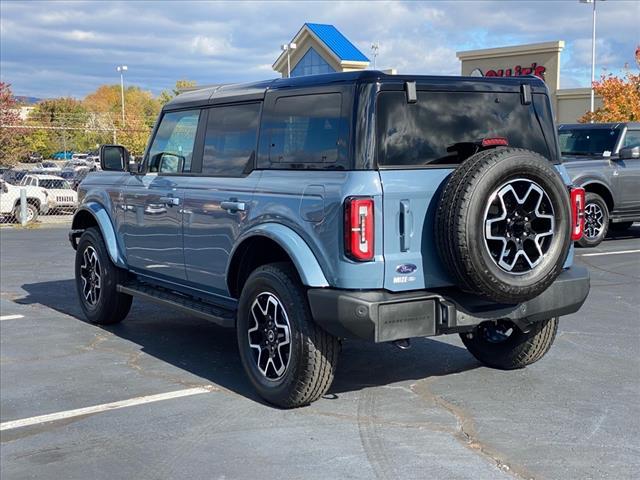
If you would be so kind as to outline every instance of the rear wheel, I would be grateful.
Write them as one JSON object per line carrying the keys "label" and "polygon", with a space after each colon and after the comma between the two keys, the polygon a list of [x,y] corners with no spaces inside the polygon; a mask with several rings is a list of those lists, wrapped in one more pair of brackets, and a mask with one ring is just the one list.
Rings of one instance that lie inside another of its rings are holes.
{"label": "rear wheel", "polygon": [[259,267],[248,278],[240,297],[237,321],[237,337],[242,364],[252,384],[262,398],[271,403],[286,408],[292,408],[308,404],[320,398],[329,388],[333,379],[340,347],[338,339],[323,330],[313,321],[308,304],[305,291],[294,269],[288,263],[275,263]]}
{"label": "rear wheel", "polygon": [[528,332],[524,332],[511,322],[504,320],[485,322],[479,325],[471,332],[460,334],[462,341],[473,356],[485,365],[494,368],[506,370],[522,368],[539,360],[547,353],[554,341],[558,326],[558,316],[535,323]]}
{"label": "rear wheel", "polygon": [[[26,223],[30,223],[35,221],[38,216],[38,210],[36,206],[30,203],[27,203],[26,208]],[[20,204],[17,204],[14,210],[14,216],[18,223],[22,223],[22,212]]]}
{"label": "rear wheel", "polygon": [[585,203],[585,223],[583,236],[577,243],[580,247],[587,248],[594,247],[600,244],[606,236],[609,225],[609,211],[605,201],[600,195],[592,192],[587,192]]}
{"label": "rear wheel", "polygon": [[109,256],[100,232],[97,228],[88,228],[80,238],[76,252],[75,267],[76,286],[81,306],[86,318],[93,324],[114,324],[123,320],[127,315],[131,307],[132,297],[117,291],[117,285],[126,282],[128,272],[115,266]]}

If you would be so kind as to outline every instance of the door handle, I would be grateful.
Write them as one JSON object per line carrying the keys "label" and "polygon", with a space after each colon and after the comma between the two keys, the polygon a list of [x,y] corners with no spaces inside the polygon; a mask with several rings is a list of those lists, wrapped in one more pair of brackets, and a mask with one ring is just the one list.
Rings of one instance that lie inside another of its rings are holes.
{"label": "door handle", "polygon": [[174,206],[178,206],[180,203],[180,199],[177,197],[164,196],[159,198],[159,201],[167,205]]}
{"label": "door handle", "polygon": [[246,207],[245,202],[240,202],[235,199],[220,202],[220,206],[221,208],[230,212],[230,213],[234,213],[238,211],[245,211]]}
{"label": "door handle", "polygon": [[400,200],[400,216],[399,220],[400,240],[400,247],[402,252],[406,252],[410,250],[411,236],[411,230],[412,230],[409,200]]}

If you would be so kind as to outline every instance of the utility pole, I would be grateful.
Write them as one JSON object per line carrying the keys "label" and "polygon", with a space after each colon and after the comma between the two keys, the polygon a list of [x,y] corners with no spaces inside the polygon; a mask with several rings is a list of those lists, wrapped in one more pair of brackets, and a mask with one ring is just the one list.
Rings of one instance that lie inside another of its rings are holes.
{"label": "utility pole", "polygon": [[290,54],[291,50],[295,50],[297,47],[296,43],[291,42],[291,43],[281,45],[281,50],[287,54],[287,78],[290,78],[291,74],[290,58]]}
{"label": "utility pole", "polygon": [[375,70],[378,68],[377,67],[376,63],[379,50],[379,42],[376,42],[371,45],[371,49],[373,53],[373,69]]}
{"label": "utility pole", "polygon": [[125,108],[124,87],[124,83],[123,76],[124,72],[128,70],[128,67],[125,65],[121,65],[116,67],[116,70],[120,73],[121,93],[121,103],[122,123],[123,127],[125,123]]}

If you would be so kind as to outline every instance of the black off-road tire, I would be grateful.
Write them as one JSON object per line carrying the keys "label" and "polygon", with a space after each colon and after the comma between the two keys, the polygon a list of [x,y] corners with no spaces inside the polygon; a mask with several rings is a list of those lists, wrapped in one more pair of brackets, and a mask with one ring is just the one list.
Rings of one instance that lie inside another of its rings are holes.
{"label": "black off-road tire", "polygon": [[[75,269],[76,287],[82,310],[88,321],[94,324],[107,325],[121,322],[128,315],[132,301],[132,296],[117,291],[117,285],[126,282],[128,275],[126,271],[115,266],[111,260],[104,243],[100,230],[95,226],[84,231],[80,238],[76,252]],[[84,257],[86,249],[91,249],[96,255],[99,263],[101,288],[94,305],[86,298],[82,279],[83,271]]]}
{"label": "black off-road tire", "polygon": [[[440,258],[457,285],[464,290],[500,303],[516,303],[532,299],[548,288],[561,272],[571,244],[570,235],[570,217],[568,189],[552,163],[537,153],[522,149],[500,147],[482,151],[470,157],[457,168],[447,181],[442,193],[435,220],[436,241]],[[484,221],[492,193],[504,183],[521,179],[535,183],[546,193],[553,208],[554,223],[553,234],[548,249],[537,265],[529,271],[521,274],[511,273],[501,268],[492,257],[485,240]]]}
{"label": "black off-road tire", "polygon": [[[237,335],[240,355],[243,366],[252,384],[262,398],[272,404],[285,408],[292,408],[306,405],[318,399],[327,392],[333,380],[340,349],[340,341],[325,331],[314,322],[309,307],[305,289],[293,267],[287,263],[272,263],[260,267],[251,273],[245,284],[240,297],[237,321]],[[257,298],[265,293],[275,295],[286,312],[290,326],[290,336],[291,340],[288,366],[280,378],[271,379],[262,373],[256,364],[255,350],[250,348],[248,330],[254,326],[251,316],[251,307]]]}
{"label": "black off-road tire", "polygon": [[545,320],[536,322],[526,334],[516,326],[512,325],[513,331],[509,337],[502,342],[494,343],[488,340],[484,330],[487,326],[482,324],[475,328],[472,332],[460,334],[461,339],[468,350],[475,358],[485,365],[496,369],[509,370],[523,368],[541,359],[549,350],[554,341],[558,326],[558,316]]}
{"label": "black off-road tire", "polygon": [[[579,247],[586,248],[590,248],[598,246],[606,237],[610,223],[609,220],[609,210],[606,203],[602,197],[596,193],[587,191],[585,201],[585,230],[581,239],[576,242]],[[603,215],[601,231],[595,236],[591,236],[587,237],[588,217],[588,209],[591,205],[596,205],[601,210]]]}

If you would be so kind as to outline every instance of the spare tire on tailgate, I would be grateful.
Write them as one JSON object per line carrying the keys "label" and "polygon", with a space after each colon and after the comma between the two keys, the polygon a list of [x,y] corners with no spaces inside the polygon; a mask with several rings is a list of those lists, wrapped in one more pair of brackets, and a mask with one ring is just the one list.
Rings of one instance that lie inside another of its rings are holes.
{"label": "spare tire on tailgate", "polygon": [[462,289],[502,303],[516,303],[532,299],[544,291],[560,274],[571,244],[570,233],[570,215],[568,190],[553,164],[536,153],[522,149],[499,147],[479,152],[465,160],[448,179],[441,197],[436,217],[436,237],[440,256],[453,279]]}

